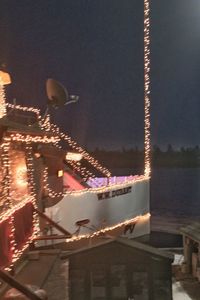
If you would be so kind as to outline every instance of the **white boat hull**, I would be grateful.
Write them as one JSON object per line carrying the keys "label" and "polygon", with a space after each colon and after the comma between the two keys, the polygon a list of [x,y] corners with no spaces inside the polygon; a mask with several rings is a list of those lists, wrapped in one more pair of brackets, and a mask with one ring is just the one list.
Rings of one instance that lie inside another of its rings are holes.
{"label": "white boat hull", "polygon": [[89,189],[86,191],[74,192],[67,194],[61,201],[51,208],[46,209],[46,213],[56,222],[72,234],[77,234],[78,227],[75,222],[88,219],[89,223],[84,227],[79,228],[79,235],[89,235],[95,232],[104,232],[115,228],[133,224],[133,226],[127,226],[125,231],[127,236],[134,237],[150,233],[149,197],[149,178],[139,177],[139,179],[129,182],[104,188]]}

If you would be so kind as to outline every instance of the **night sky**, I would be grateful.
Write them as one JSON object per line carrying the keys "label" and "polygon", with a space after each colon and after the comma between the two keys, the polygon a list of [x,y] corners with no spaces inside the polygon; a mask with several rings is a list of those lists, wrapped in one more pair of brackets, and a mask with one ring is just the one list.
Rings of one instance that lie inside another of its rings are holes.
{"label": "night sky", "polygon": [[[83,146],[90,148],[120,149],[137,146],[142,147],[143,141],[143,121],[144,117],[143,106],[143,0],[30,0],[1,0],[0,9],[0,62],[6,63],[8,70],[11,74],[13,82],[7,92],[10,103],[14,97],[19,104],[39,106],[44,112],[47,98],[45,92],[45,82],[47,78],[54,78],[62,83],[71,94],[77,94],[81,97],[79,102],[52,112],[52,120],[68,133]],[[174,147],[187,146],[194,146],[199,144],[200,119],[200,6],[199,0],[151,0],[151,103],[152,143],[164,147],[171,143]]]}

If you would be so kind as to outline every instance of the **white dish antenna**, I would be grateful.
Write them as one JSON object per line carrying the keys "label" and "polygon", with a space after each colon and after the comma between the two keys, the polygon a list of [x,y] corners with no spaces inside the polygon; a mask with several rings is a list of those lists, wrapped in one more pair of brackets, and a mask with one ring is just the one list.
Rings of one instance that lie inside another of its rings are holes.
{"label": "white dish antenna", "polygon": [[70,104],[68,103],[76,102],[78,101],[79,97],[75,95],[69,95],[69,94],[67,90],[62,84],[57,81],[53,79],[49,78],[46,83],[46,88],[48,99],[48,104],[53,107],[57,108],[66,105]]}

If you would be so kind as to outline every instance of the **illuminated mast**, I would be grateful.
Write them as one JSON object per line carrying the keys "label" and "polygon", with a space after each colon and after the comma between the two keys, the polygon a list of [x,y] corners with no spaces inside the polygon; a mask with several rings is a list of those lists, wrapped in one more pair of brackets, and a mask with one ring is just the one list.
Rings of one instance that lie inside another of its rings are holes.
{"label": "illuminated mast", "polygon": [[150,6],[149,1],[151,0],[144,0],[144,133],[145,137],[144,138],[145,158],[144,160],[145,168],[144,174],[148,177],[150,176],[151,169],[150,152],[150,146],[151,148],[150,141]]}

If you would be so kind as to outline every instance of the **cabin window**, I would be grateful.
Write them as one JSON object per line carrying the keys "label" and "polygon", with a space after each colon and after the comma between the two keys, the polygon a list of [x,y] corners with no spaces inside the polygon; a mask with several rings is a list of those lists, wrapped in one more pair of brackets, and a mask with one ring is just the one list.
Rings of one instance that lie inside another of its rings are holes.
{"label": "cabin window", "polygon": [[111,265],[110,274],[111,290],[112,298],[115,299],[126,299],[127,294],[126,279],[126,266],[124,265]]}
{"label": "cabin window", "polygon": [[71,270],[70,273],[70,281],[71,293],[71,297],[72,299],[81,300],[86,299],[84,298],[85,294],[85,282],[86,274],[85,270],[79,269],[75,269],[77,270]]}
{"label": "cabin window", "polygon": [[97,266],[96,268],[92,270],[91,275],[91,299],[94,300],[98,300],[102,299],[102,300],[106,299],[106,273],[105,268],[104,268],[100,266],[99,267]]}
{"label": "cabin window", "polygon": [[[148,300],[149,298],[149,289],[148,274],[147,272],[137,271],[133,271],[132,276],[132,283],[131,285],[133,298],[135,299],[135,298],[139,300]],[[162,298],[163,297],[159,298],[162,299]]]}

